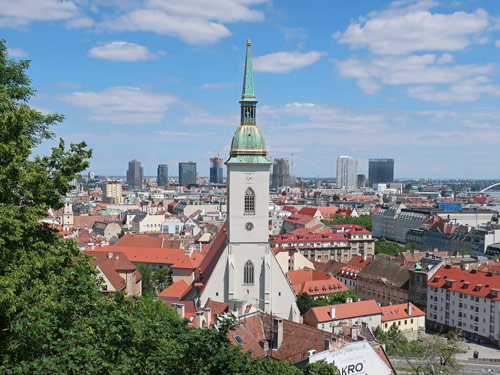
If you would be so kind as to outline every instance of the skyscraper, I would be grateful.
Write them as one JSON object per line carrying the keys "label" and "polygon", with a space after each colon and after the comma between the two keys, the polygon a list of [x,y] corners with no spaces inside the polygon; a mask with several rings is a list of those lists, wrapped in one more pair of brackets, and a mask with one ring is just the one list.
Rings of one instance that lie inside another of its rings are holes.
{"label": "skyscraper", "polygon": [[183,186],[187,186],[192,184],[196,184],[196,178],[197,174],[196,169],[196,163],[191,161],[187,162],[180,162],[179,165],[179,184]]}
{"label": "skyscraper", "polygon": [[210,158],[210,183],[221,184],[223,183],[223,159],[216,157],[212,158]]}
{"label": "skyscraper", "polygon": [[129,167],[127,173],[127,182],[130,187],[138,189],[142,188],[143,171],[143,167],[141,167],[141,163],[135,159],[129,162]]}
{"label": "skyscraper", "polygon": [[394,181],[394,159],[386,159],[382,158],[380,159],[369,159],[369,177],[368,175],[369,182],[369,186],[378,183],[386,183]]}
{"label": "skyscraper", "polygon": [[272,187],[277,189],[282,188],[289,186],[290,182],[290,178],[289,161],[287,158],[275,158],[273,164],[272,183]]}
{"label": "skyscraper", "polygon": [[359,174],[357,175],[358,187],[366,187],[366,176],[363,174]]}
{"label": "skyscraper", "polygon": [[336,174],[337,180],[337,188],[344,188],[350,191],[356,190],[357,186],[357,160],[349,156],[339,156],[337,159],[337,170]]}
{"label": "skyscraper", "polygon": [[163,187],[169,186],[168,185],[168,165],[166,164],[159,164],[157,168],[157,185]]}

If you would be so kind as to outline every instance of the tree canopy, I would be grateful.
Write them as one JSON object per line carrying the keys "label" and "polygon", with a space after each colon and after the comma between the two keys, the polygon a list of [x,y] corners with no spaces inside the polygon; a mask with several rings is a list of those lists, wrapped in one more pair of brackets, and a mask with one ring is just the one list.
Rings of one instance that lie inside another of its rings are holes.
{"label": "tree canopy", "polygon": [[370,215],[361,215],[358,217],[345,217],[341,214],[337,214],[341,216],[334,215],[330,220],[326,219],[322,220],[323,223],[327,225],[331,225],[352,224],[359,225],[364,227],[371,232],[372,228],[372,221]]}
{"label": "tree canopy", "polygon": [[300,294],[297,298],[297,305],[300,311],[301,315],[304,315],[310,308],[318,306],[324,306],[336,304],[340,304],[345,303],[348,298],[350,298],[354,301],[356,301],[360,298],[351,290],[343,292],[329,294],[326,298],[318,298],[314,299],[308,294],[304,292]]}

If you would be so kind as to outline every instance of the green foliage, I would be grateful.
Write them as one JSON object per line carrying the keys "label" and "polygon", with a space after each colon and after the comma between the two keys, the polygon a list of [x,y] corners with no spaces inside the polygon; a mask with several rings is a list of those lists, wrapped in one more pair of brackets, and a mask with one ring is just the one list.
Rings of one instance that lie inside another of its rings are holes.
{"label": "green foliage", "polygon": [[147,296],[154,297],[165,289],[172,284],[172,271],[169,267],[159,268],[155,268],[150,266],[146,264],[138,264],[137,267],[142,276],[142,295]]}
{"label": "green foliage", "polygon": [[335,214],[331,220],[322,220],[323,223],[327,225],[331,225],[352,224],[362,226],[366,228],[367,230],[372,231],[372,221],[370,215],[361,215],[358,217],[348,217],[344,218],[342,214]]}
{"label": "green foliage", "polygon": [[292,366],[285,362],[276,361],[264,358],[258,358],[253,361],[251,368],[251,374],[256,375],[299,375],[303,373],[297,368]]}
{"label": "green foliage", "polygon": [[453,333],[449,334],[445,337],[437,335],[427,335],[421,340],[408,341],[400,331],[394,323],[386,333],[379,326],[374,329],[373,333],[377,340],[385,344],[388,355],[403,357],[415,372],[417,374],[423,375],[428,368],[432,366],[437,374],[455,374],[461,367],[456,360],[455,355],[463,351],[463,340],[459,338]]}
{"label": "green foliage", "polygon": [[301,315],[304,315],[311,307],[331,305],[337,304],[341,304],[346,302],[347,298],[352,298],[353,301],[356,301],[360,298],[351,290],[332,294],[329,294],[327,298],[319,298],[313,299],[310,295],[304,292],[300,294],[297,298],[297,305],[300,311]]}
{"label": "green foliage", "polygon": [[381,236],[378,241],[375,242],[375,254],[379,254],[381,253],[391,255],[396,255],[402,252],[407,251],[416,250],[417,247],[415,243],[411,242],[404,247],[399,246],[396,242],[387,241],[384,236]]}
{"label": "green foliage", "polygon": [[305,368],[304,371],[304,375],[337,375],[337,368],[334,366],[329,364],[324,361],[317,361],[319,362],[312,363],[308,363]]}
{"label": "green foliage", "polygon": [[401,332],[394,322],[387,332],[383,331],[378,325],[373,332],[373,333],[377,340],[385,344],[386,346],[386,350],[388,355],[397,355],[397,354],[405,351],[408,344],[408,340],[406,338]]}

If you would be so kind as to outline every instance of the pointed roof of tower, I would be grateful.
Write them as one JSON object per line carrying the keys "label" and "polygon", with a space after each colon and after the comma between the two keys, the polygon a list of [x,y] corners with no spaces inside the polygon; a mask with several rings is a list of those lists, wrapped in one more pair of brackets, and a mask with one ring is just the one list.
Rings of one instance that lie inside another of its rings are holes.
{"label": "pointed roof of tower", "polygon": [[247,39],[246,46],[247,44],[246,53],[245,68],[243,85],[241,101],[246,101],[257,102],[255,94],[255,90],[253,77],[253,73],[251,53],[251,41]]}
{"label": "pointed roof of tower", "polygon": [[232,141],[230,153],[230,158],[226,163],[272,164],[266,157],[267,153],[264,138],[259,127],[256,124],[256,106],[257,102],[255,94],[251,54],[251,41],[247,40],[246,47],[247,45],[246,53],[245,68],[243,84],[242,95],[240,102],[241,106],[241,122],[234,135]]}

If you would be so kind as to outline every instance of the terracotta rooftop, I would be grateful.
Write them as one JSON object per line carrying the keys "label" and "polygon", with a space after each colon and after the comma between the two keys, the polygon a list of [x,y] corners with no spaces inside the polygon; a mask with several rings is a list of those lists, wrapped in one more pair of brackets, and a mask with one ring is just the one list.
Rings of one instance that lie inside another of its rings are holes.
{"label": "terracotta rooftop", "polygon": [[310,314],[311,312],[315,315],[318,322],[325,322],[332,321],[331,309],[335,308],[335,320],[353,319],[359,317],[380,314],[382,313],[380,308],[375,300],[367,300],[365,301],[323,306],[313,307],[305,314]]}
{"label": "terracotta rooftop", "polygon": [[[396,305],[384,306],[380,308],[382,312],[382,322],[390,322],[390,321],[403,319],[422,316],[426,316],[425,312],[424,312],[410,302]],[[409,315],[408,310],[409,304],[411,307],[411,315]]]}
{"label": "terracotta rooftop", "polygon": [[468,270],[457,267],[453,267],[446,265],[441,267],[427,283],[427,285],[450,290],[460,293],[467,294],[489,299],[496,301],[500,301],[500,275],[496,275],[492,272],[485,272],[474,270]]}
{"label": "terracotta rooftop", "polygon": [[180,300],[183,296],[183,295],[188,288],[190,286],[182,279],[172,284],[156,296],[160,297],[171,298],[176,298]]}

